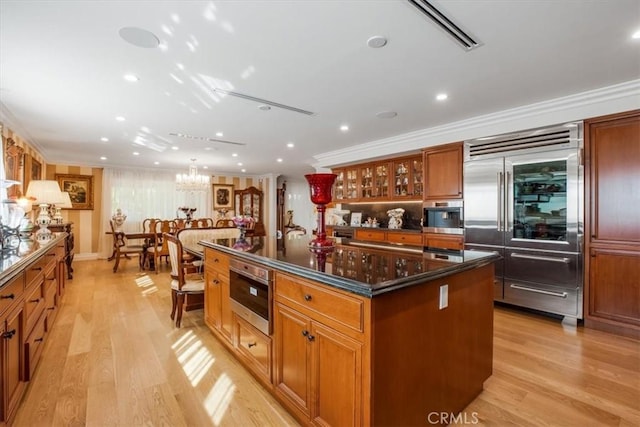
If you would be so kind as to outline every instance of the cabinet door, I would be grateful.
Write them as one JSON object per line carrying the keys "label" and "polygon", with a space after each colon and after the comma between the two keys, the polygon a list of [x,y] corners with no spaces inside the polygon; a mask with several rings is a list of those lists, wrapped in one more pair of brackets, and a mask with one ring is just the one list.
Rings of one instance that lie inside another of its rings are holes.
{"label": "cabinet door", "polygon": [[640,327],[640,292],[638,284],[640,273],[640,252],[632,252],[608,249],[591,248],[590,264],[589,314],[598,317],[633,325]]}
{"label": "cabinet door", "polygon": [[425,185],[425,200],[437,200],[462,199],[462,178],[463,156],[463,148],[461,143],[454,143],[424,151]]}
{"label": "cabinet door", "polygon": [[221,282],[216,272],[206,267],[205,272],[205,301],[204,316],[206,324],[211,328],[218,330],[220,330],[222,321],[221,320]]}
{"label": "cabinet door", "polygon": [[344,169],[332,169],[332,173],[336,174],[336,179],[334,185],[334,199],[339,202],[346,198],[345,189],[345,173]]}
{"label": "cabinet door", "polygon": [[317,425],[346,426],[357,426],[362,424],[362,344],[319,323],[312,322],[311,332],[308,337],[312,345],[312,367],[311,376],[313,403],[311,414],[312,422]]}
{"label": "cabinet door", "polygon": [[25,383],[25,371],[23,347],[24,338],[23,334],[24,322],[24,315],[22,303],[6,316],[6,321],[0,320],[0,375],[0,395],[3,399],[0,403],[0,421],[5,421],[12,417],[20,401]]}
{"label": "cabinet door", "polygon": [[389,199],[390,195],[389,190],[390,186],[389,184],[390,178],[389,169],[389,165],[388,161],[383,163],[376,163],[374,166],[374,173],[375,179],[374,183],[375,191],[375,197],[379,199],[385,200]]}
{"label": "cabinet door", "polygon": [[310,374],[310,368],[311,360],[309,334],[310,336],[310,320],[304,315],[281,304],[277,303],[275,307],[275,321],[274,330],[277,332],[275,336],[276,354],[275,382],[276,392],[288,401],[306,417],[310,416],[311,391]]}
{"label": "cabinet door", "polygon": [[591,207],[590,217],[590,235],[593,243],[608,241],[640,243],[640,199],[637,195],[640,178],[640,113],[634,116],[591,124],[589,128],[589,175]]}
{"label": "cabinet door", "polygon": [[394,199],[405,199],[418,200],[422,199],[423,193],[423,181],[422,183],[423,167],[422,156],[411,157],[399,159],[394,161],[392,167],[392,192],[391,197]]}

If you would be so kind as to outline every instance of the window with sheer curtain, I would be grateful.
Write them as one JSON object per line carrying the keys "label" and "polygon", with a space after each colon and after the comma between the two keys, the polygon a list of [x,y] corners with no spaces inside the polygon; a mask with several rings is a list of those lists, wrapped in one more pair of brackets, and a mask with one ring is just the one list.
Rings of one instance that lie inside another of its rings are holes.
{"label": "window with sheer curtain", "polygon": [[[167,171],[134,170],[122,169],[104,169],[103,175],[102,208],[101,228],[105,231],[110,231],[109,221],[117,209],[121,209],[126,218],[123,228],[124,232],[134,232],[142,230],[142,220],[150,217],[166,219],[172,219],[185,216],[177,209],[184,206],[197,208],[193,218],[206,217],[211,217],[212,213],[211,188],[204,192],[185,192],[176,190],[175,174]],[[101,233],[106,239],[101,239],[99,251],[101,257],[107,258],[111,253],[112,247],[112,237]]]}

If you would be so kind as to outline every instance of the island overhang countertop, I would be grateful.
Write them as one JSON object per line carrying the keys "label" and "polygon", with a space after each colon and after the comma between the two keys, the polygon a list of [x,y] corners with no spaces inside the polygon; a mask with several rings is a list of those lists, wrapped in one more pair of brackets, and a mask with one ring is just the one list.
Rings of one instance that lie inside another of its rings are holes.
{"label": "island overhang countertop", "polygon": [[501,257],[497,252],[468,251],[450,252],[424,251],[420,248],[388,244],[378,242],[372,243],[342,238],[334,238],[334,244],[328,252],[309,248],[310,236],[303,236],[278,242],[276,238],[266,237],[246,238],[248,244],[239,245],[236,239],[198,240],[200,247],[186,246],[187,250],[196,253],[202,253],[202,247],[212,248],[240,259],[285,272],[291,273],[369,298],[385,293],[410,286],[417,285],[442,277],[477,268],[492,263]]}

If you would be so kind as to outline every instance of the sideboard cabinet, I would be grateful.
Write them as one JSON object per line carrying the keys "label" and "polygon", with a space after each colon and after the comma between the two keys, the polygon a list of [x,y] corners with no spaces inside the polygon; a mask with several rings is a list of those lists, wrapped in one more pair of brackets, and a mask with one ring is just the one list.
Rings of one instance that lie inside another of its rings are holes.
{"label": "sideboard cabinet", "polygon": [[251,216],[255,221],[253,230],[248,233],[249,235],[260,236],[265,236],[264,219],[263,192],[255,187],[249,187],[245,189],[234,191],[235,207],[236,215]]}

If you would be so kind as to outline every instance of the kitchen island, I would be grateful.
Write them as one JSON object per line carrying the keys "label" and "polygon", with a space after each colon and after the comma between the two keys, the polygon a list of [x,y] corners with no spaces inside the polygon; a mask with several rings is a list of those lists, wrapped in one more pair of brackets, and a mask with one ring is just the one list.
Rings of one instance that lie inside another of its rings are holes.
{"label": "kitchen island", "polygon": [[[395,245],[376,244],[337,238],[330,253],[310,253],[307,237],[280,242],[269,238],[253,238],[240,245],[233,239],[199,242],[205,253],[205,321],[212,331],[277,399],[303,423],[340,426],[357,425],[425,425],[445,414],[458,414],[482,391],[483,383],[492,373],[493,306],[494,261],[500,257],[494,253],[467,251],[446,254],[428,252]],[[268,322],[267,330],[254,321],[256,316]]]}

